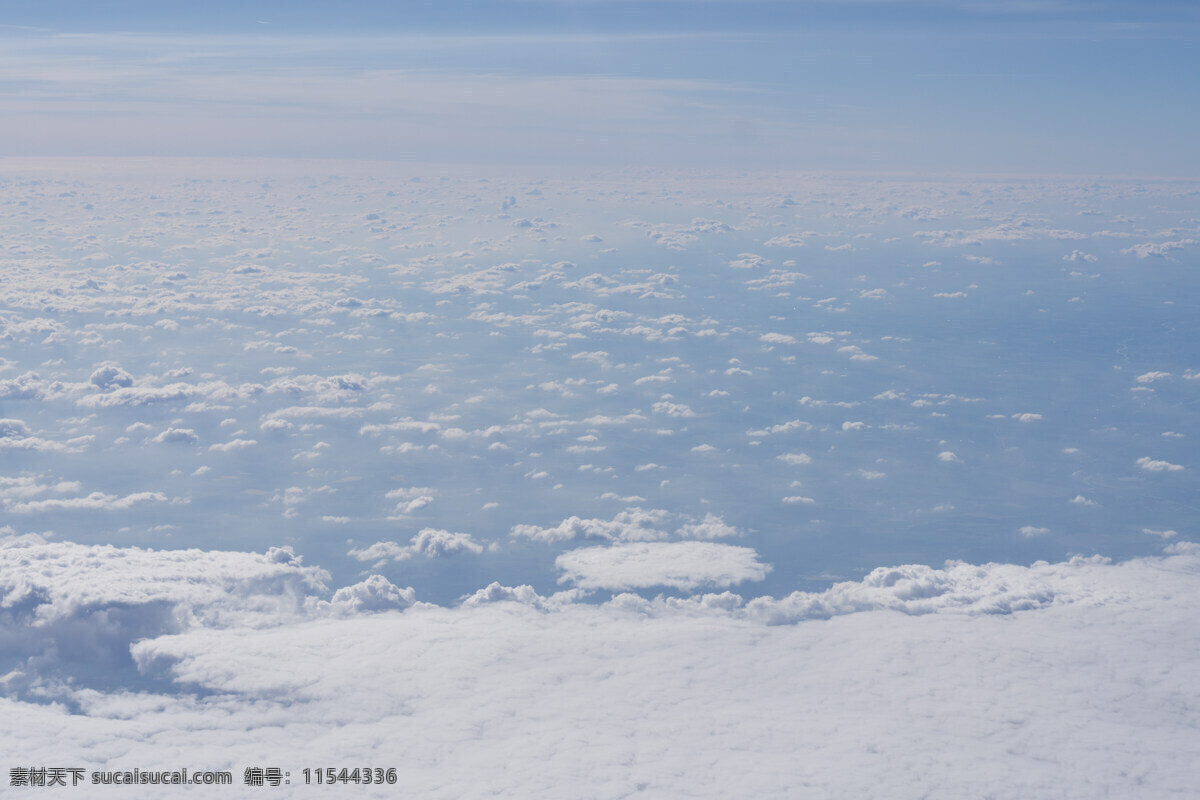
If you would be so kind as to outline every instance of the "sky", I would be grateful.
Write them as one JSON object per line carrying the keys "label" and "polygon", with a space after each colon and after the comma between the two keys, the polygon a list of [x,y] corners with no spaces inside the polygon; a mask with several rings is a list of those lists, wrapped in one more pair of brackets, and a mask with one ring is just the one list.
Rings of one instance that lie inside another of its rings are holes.
{"label": "sky", "polygon": [[4,41],[0,109],[11,123],[0,135],[0,155],[260,156],[552,165],[657,166],[957,173],[1196,176],[1199,165],[1189,134],[1196,127],[1197,11],[1191,3],[963,2],[549,2],[438,2],[421,3],[346,2],[334,14],[322,3],[6,3],[0,34]]}
{"label": "sky", "polygon": [[[1200,434],[1200,179],[1196,169],[1195,9],[1187,3],[985,2],[345,3],[6,3],[0,14],[0,575],[0,780],[7,789],[77,768],[83,796],[126,797],[125,771],[227,772],[231,786],[157,787],[155,797],[305,796],[333,778],[358,796],[483,797],[1181,797],[1197,785],[1200,565],[1196,439]],[[249,784],[254,769],[278,768],[278,787]]]}

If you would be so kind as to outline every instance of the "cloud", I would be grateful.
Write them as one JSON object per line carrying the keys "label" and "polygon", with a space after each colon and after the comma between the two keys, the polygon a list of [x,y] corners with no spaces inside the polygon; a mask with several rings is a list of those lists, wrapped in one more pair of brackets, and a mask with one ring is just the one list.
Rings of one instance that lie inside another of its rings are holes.
{"label": "cloud", "polygon": [[1176,464],[1163,460],[1155,460],[1148,457],[1141,457],[1136,460],[1136,463],[1142,470],[1152,472],[1162,472],[1167,471],[1171,472],[1185,470],[1184,466]]}
{"label": "cloud", "polygon": [[748,253],[739,253],[737,258],[728,262],[728,267],[739,269],[756,269],[770,264],[770,260],[756,254]]}
{"label": "cloud", "polygon": [[406,560],[412,556],[410,547],[402,546],[393,541],[375,543],[365,548],[352,548],[347,554],[358,560],[376,562],[389,560],[396,561]]}
{"label": "cloud", "polygon": [[752,548],[697,542],[641,542],[603,547],[582,548],[562,553],[554,563],[564,573],[559,582],[572,582],[581,588],[621,590],[662,586],[686,590],[704,586],[722,587],[749,581],[759,581],[765,578],[771,567],[758,561],[756,552]]}
{"label": "cloud", "polygon": [[765,242],[765,246],[776,247],[805,247],[804,234],[789,233],[780,236],[771,238]]}
{"label": "cloud", "polygon": [[128,648],[135,639],[181,632],[192,626],[208,627],[232,624],[257,625],[268,619],[273,625],[304,613],[304,597],[324,591],[325,571],[304,566],[289,549],[273,549],[266,554],[189,550],[161,551],[48,541],[36,535],[0,537],[0,641],[5,643],[0,663],[18,657],[32,659],[28,666],[49,676],[69,661],[85,682],[93,670],[103,673],[107,666],[129,662]]}
{"label": "cloud", "polygon": [[552,528],[526,524],[513,525],[509,534],[515,538],[527,538],[537,541],[549,543],[579,539],[602,539],[615,542],[648,541],[664,539],[668,535],[660,527],[669,515],[664,510],[633,507],[618,513],[612,520],[584,519],[577,516],[568,517]]}
{"label": "cloud", "polygon": [[208,450],[216,452],[233,452],[246,449],[257,445],[257,441],[252,439],[246,439],[236,438],[227,442],[214,444],[209,446]]}
{"label": "cloud", "polygon": [[443,529],[425,528],[412,538],[411,549],[414,554],[420,554],[430,558],[447,557],[462,553],[480,554],[484,548],[473,540],[471,534],[451,532]]}
{"label": "cloud", "polygon": [[91,384],[103,390],[133,386],[133,377],[118,365],[112,362],[105,362],[97,367],[88,378]]}
{"label": "cloud", "polygon": [[658,401],[653,404],[652,409],[655,413],[663,414],[668,416],[686,418],[698,416],[690,407],[685,404],[678,404],[667,401]]}
{"label": "cloud", "polygon": [[771,426],[765,429],[747,431],[747,436],[752,437],[763,437],[776,434],[785,433],[789,433],[798,430],[811,430],[813,426],[808,422],[797,419]]}
{"label": "cloud", "polygon": [[776,333],[767,333],[760,336],[760,341],[769,344],[795,344],[797,341],[795,337],[789,335]]}
{"label": "cloud", "polygon": [[22,514],[33,513],[41,513],[49,511],[107,511],[126,510],[138,505],[154,502],[167,502],[168,498],[163,492],[135,492],[124,496],[111,495],[100,492],[93,492],[84,497],[38,500],[16,503],[6,507],[9,512]]}
{"label": "cloud", "polygon": [[1171,252],[1182,249],[1187,246],[1198,244],[1196,239],[1182,239],[1181,240],[1156,243],[1145,243],[1134,245],[1129,248],[1121,250],[1121,254],[1130,254],[1135,255],[1140,259],[1145,259],[1150,257],[1159,258],[1169,258]]}
{"label": "cloud", "polygon": [[724,522],[723,518],[708,512],[701,521],[684,525],[676,531],[677,535],[685,538],[709,540],[740,535],[738,530]]}
{"label": "cloud", "polygon": [[777,456],[777,459],[789,465],[806,465],[812,462],[811,457],[804,453],[786,453]]}
{"label": "cloud", "polygon": [[[88,686],[96,670],[72,674],[77,682],[25,683],[29,701],[11,695],[19,678],[6,674],[0,714],[22,734],[9,744],[14,763],[35,763],[47,751],[83,769],[113,769],[113,751],[138,764],[172,763],[184,746],[209,768],[242,770],[249,751],[265,762],[379,762],[371,753],[405,752],[404,785],[421,796],[471,796],[486,792],[555,798],[567,784],[600,794],[627,794],[630,787],[668,795],[785,797],[795,794],[795,770],[758,769],[764,760],[791,766],[798,750],[810,754],[804,784],[829,795],[915,797],[940,792],[967,797],[981,784],[1015,786],[1034,799],[1100,787],[1123,796],[1186,796],[1194,782],[1194,720],[1179,700],[1195,689],[1188,665],[1200,645],[1200,631],[1179,621],[1179,610],[1200,604],[1200,546],[1182,542],[1165,555],[1112,564],[1098,557],[1029,566],[958,563],[884,567],[821,591],[747,599],[730,591],[651,599],[625,594],[601,604],[578,603],[579,592],[542,596],[530,586],[487,585],[454,608],[431,607],[377,575],[320,601],[322,577],[285,549],[264,554],[93,548],[17,537],[0,563],[0,635],[26,637],[20,653],[69,670],[73,659],[112,661],[107,676],[143,679],[137,691]],[[740,769],[742,750],[730,750],[730,730],[751,750],[754,768]],[[630,757],[650,749],[653,763]],[[903,752],[903,763],[878,753]]]}
{"label": "cloud", "polygon": [[435,502],[435,490],[427,487],[410,487],[406,488],[399,488],[388,491],[384,496],[390,500],[398,500],[394,510],[401,515],[412,515]]}
{"label": "cloud", "polygon": [[415,601],[415,591],[410,587],[401,589],[379,575],[371,575],[362,582],[336,590],[330,602],[333,606],[360,613],[393,610],[402,610],[411,606]]}
{"label": "cloud", "polygon": [[194,443],[199,441],[199,438],[193,429],[169,427],[154,437],[151,441],[158,443]]}
{"label": "cloud", "polygon": [[961,463],[961,459],[952,451],[943,451],[938,454],[938,459],[944,462]]}
{"label": "cloud", "polygon": [[75,437],[62,442],[48,440],[33,435],[29,427],[23,420],[7,418],[0,420],[0,450],[18,450],[66,453],[82,453],[96,438],[92,435]]}
{"label": "cloud", "polygon": [[496,581],[462,599],[461,607],[465,609],[500,603],[512,603],[543,611],[565,611],[575,600],[579,599],[585,594],[582,590],[576,589],[556,593],[548,597],[540,595],[533,587],[526,585],[511,587],[505,586]]}

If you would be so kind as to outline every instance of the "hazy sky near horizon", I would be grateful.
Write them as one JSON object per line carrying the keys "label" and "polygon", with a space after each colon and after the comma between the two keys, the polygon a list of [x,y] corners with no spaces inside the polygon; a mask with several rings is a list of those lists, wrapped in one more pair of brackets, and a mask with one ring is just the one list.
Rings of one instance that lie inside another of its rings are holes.
{"label": "hazy sky near horizon", "polygon": [[617,168],[625,166],[1190,177],[1200,174],[1200,160],[1190,139],[1197,122],[1197,9],[1189,3],[965,2],[545,2],[533,0],[341,4],[335,19],[325,4],[220,1],[191,6],[149,3],[7,2],[0,16],[0,144],[2,156],[263,156]]}

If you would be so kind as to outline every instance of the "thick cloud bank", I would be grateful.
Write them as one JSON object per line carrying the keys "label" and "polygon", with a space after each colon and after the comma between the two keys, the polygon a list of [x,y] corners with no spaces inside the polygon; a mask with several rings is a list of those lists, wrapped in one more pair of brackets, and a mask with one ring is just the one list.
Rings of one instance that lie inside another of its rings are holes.
{"label": "thick cloud bank", "polygon": [[[42,675],[50,675],[72,631],[94,630],[98,620],[126,620],[130,665],[149,686],[97,689],[76,678],[21,679],[16,668],[5,677],[0,722],[10,765],[234,771],[237,795],[265,790],[240,786],[246,766],[277,766],[291,772],[292,787],[272,790],[275,796],[303,796],[302,768],[327,765],[396,767],[404,794],[423,797],[889,797],[1166,797],[1187,795],[1196,786],[1200,722],[1194,697],[1200,678],[1200,632],[1193,620],[1200,597],[1200,546],[1179,542],[1164,555],[1114,564],[1095,558],[1027,567],[994,564],[886,567],[823,592],[747,600],[729,592],[657,600],[621,594],[602,604],[581,603],[579,591],[544,598],[528,587],[489,586],[454,608],[426,605],[377,576],[329,596],[322,575],[285,549],[256,554],[87,547],[26,536],[4,540],[0,576],[4,650],[37,650]],[[75,637],[75,659],[98,647],[111,658],[113,643]],[[230,790],[187,786],[178,796],[230,796]],[[396,787],[359,787],[355,796],[395,796]],[[87,787],[89,796],[122,796],[119,787]]]}

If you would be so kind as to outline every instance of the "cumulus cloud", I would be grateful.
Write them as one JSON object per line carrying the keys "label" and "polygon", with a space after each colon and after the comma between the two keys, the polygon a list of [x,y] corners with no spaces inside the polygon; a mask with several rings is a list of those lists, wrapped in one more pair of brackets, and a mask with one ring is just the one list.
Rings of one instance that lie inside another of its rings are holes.
{"label": "cumulus cloud", "polygon": [[112,362],[105,362],[97,367],[89,377],[89,383],[103,390],[117,388],[130,387],[134,383],[132,376],[118,365]]}
{"label": "cumulus cloud", "polygon": [[795,337],[789,335],[777,333],[767,333],[760,336],[760,341],[769,344],[795,344],[797,341]]}
{"label": "cumulus cloud", "polygon": [[415,556],[424,556],[428,558],[444,558],[464,553],[477,554],[483,552],[483,546],[476,542],[470,534],[453,532],[441,529],[424,528],[412,537],[409,545],[402,546],[393,541],[378,542],[364,548],[352,548],[347,554],[358,560],[379,563],[390,561],[396,562],[407,560]]}
{"label": "cumulus cloud", "polygon": [[674,417],[694,417],[698,415],[686,404],[679,404],[667,401],[658,401],[653,404],[652,408],[654,412]]}
{"label": "cumulus cloud", "polygon": [[193,429],[169,427],[154,437],[152,441],[156,443],[194,443],[200,441],[198,436]]}
{"label": "cumulus cloud", "polygon": [[1121,251],[1122,254],[1136,255],[1140,259],[1153,258],[1168,258],[1173,251],[1180,250],[1188,246],[1197,244],[1197,240],[1189,239],[1182,239],[1174,241],[1143,243],[1134,245]]}
{"label": "cumulus cloud", "polygon": [[415,591],[410,587],[402,589],[396,586],[380,575],[372,575],[363,581],[337,590],[333,595],[330,602],[334,607],[343,608],[355,612],[373,612],[391,610],[402,610],[411,606],[415,601]]}
{"label": "cumulus cloud", "polygon": [[568,517],[552,528],[519,523],[511,528],[510,535],[515,538],[526,538],[547,543],[580,539],[603,539],[611,541],[648,541],[666,538],[667,534],[660,528],[669,515],[665,510],[634,507],[618,513],[612,520],[584,519],[577,516]]}
{"label": "cumulus cloud", "polygon": [[479,554],[483,551],[483,547],[475,541],[470,534],[451,532],[443,529],[423,528],[413,538],[410,546],[413,553],[423,555],[429,558],[445,557],[463,553]]}
{"label": "cumulus cloud", "polygon": [[681,526],[677,531],[677,535],[686,538],[710,540],[740,535],[738,530],[724,521],[720,516],[708,512],[702,520]]}
{"label": "cumulus cloud", "polygon": [[1186,468],[1182,465],[1176,464],[1163,460],[1155,460],[1148,456],[1136,459],[1136,463],[1142,470],[1150,472],[1171,472],[1180,471]]}
{"label": "cumulus cloud", "polygon": [[756,552],[751,548],[702,542],[640,542],[602,547],[582,548],[562,553],[554,563],[564,573],[559,582],[572,582],[581,588],[618,590],[662,586],[686,590],[704,586],[722,587],[749,581],[759,581],[765,578],[771,567],[758,561]]}

